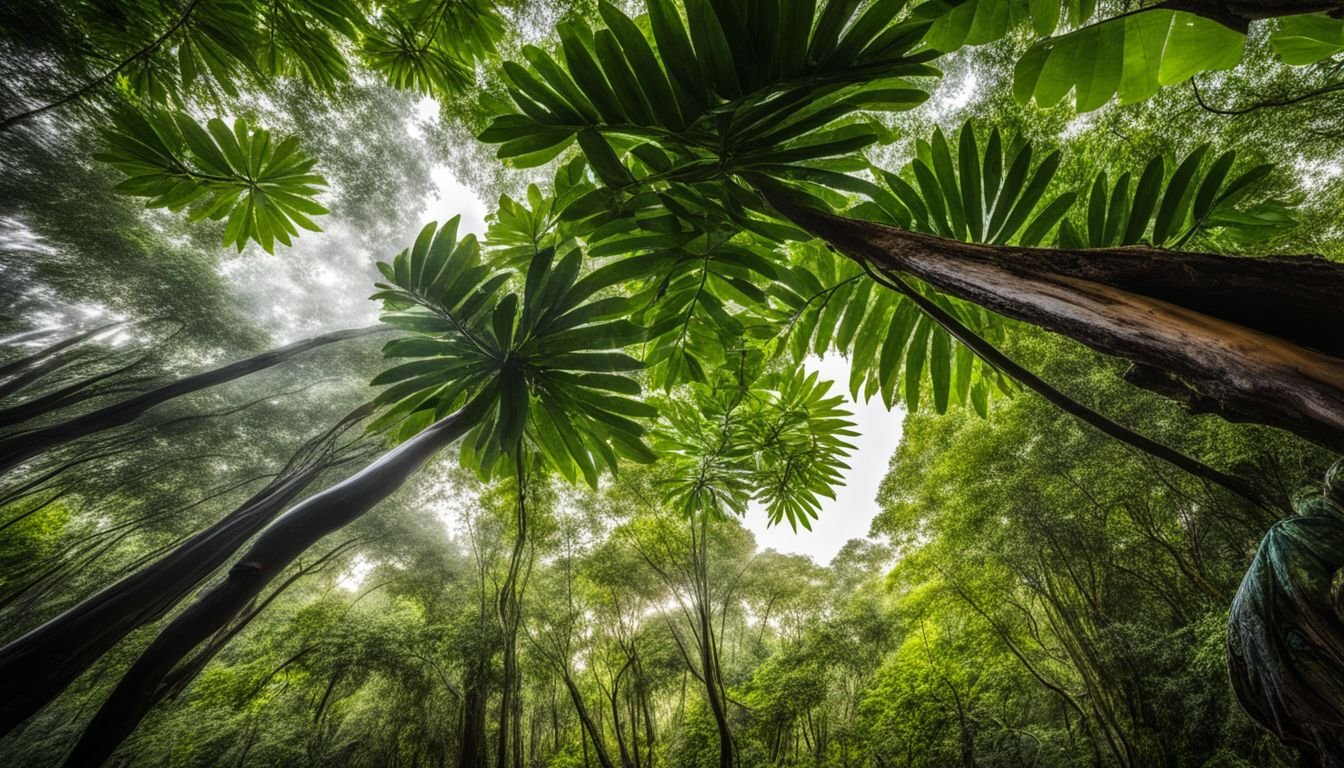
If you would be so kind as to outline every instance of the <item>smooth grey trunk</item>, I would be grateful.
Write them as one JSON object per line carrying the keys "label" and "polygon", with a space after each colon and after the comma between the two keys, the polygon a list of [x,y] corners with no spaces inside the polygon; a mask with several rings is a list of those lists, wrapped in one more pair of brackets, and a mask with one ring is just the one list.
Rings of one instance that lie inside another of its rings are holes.
{"label": "smooth grey trunk", "polygon": [[166,677],[199,645],[232,622],[282,571],[318,540],[356,520],[391,495],[440,450],[453,443],[473,427],[485,404],[478,399],[389,451],[351,477],[299,503],[266,528],[229,571],[225,579],[208,590],[160,632],[122,678],[100,708],[66,760],[67,768],[80,768],[102,765],[146,715]]}
{"label": "smooth grey trunk", "polygon": [[330,344],[387,330],[386,326],[373,326],[365,328],[343,330],[304,340],[208,371],[183,378],[140,395],[63,422],[0,439],[0,475],[45,452],[74,440],[133,422],[153,408],[175,398],[213,387],[280,364],[304,352]]}
{"label": "smooth grey trunk", "polygon": [[[157,561],[93,595],[0,648],[0,735],[8,733],[60,694],[75,679],[134,630],[157,619],[181,601],[326,470],[335,463],[327,454],[313,461],[293,465],[225,518],[186,540]],[[295,459],[333,439],[369,412],[364,406],[343,419],[336,427],[306,444]]]}

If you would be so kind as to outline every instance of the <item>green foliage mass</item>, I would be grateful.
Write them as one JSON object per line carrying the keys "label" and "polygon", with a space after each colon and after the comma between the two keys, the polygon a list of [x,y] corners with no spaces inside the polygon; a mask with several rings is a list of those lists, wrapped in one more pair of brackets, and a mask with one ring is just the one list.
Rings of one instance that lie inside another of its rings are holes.
{"label": "green foliage mass", "polygon": [[[379,333],[161,405],[128,425],[94,432],[0,475],[0,644],[43,626],[242,510],[266,484],[318,465],[299,500],[362,473],[385,481],[390,495],[366,515],[355,493],[321,509],[348,522],[272,573],[270,586],[172,665],[147,716],[112,755],[111,764],[183,766],[677,766],[1286,767],[1303,760],[1242,714],[1226,678],[1227,608],[1261,536],[1334,458],[1286,432],[1196,415],[1127,383],[1124,365],[907,275],[903,279],[816,237],[785,210],[793,205],[962,253],[1127,257],[1170,251],[1246,259],[1273,252],[1343,257],[1344,21],[1326,12],[1257,19],[1100,0],[664,0],[579,2],[452,0],[47,1],[0,7],[0,438],[13,439],[309,332],[379,322]],[[23,726],[0,738],[0,764],[59,765],[124,673],[211,586],[270,565],[230,561],[98,658]],[[900,429],[867,536],[848,541],[829,562],[760,547],[752,530],[785,524],[801,539],[863,512],[836,502],[867,435]],[[1250,485],[1255,504],[1086,426],[1036,394],[974,342],[1001,351],[1090,410]],[[463,433],[418,472],[380,478],[378,472],[461,418]],[[469,202],[440,182],[444,168],[494,201],[473,234]],[[852,409],[876,397],[891,421],[857,420]],[[815,357],[848,369],[836,383],[817,373]]]}

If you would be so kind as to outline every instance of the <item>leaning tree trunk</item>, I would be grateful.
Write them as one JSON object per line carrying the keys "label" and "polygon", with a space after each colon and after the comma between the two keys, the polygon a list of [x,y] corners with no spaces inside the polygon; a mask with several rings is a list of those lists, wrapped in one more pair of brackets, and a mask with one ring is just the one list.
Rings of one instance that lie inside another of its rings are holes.
{"label": "leaning tree trunk", "polygon": [[1299,505],[1299,515],[1279,522],[1267,533],[1234,599],[1229,618],[1228,656],[1233,688],[1240,703],[1254,719],[1323,768],[1344,768],[1344,596],[1337,591],[1338,580],[1344,569],[1344,461],[1330,471],[1323,496]]}
{"label": "leaning tree trunk", "polygon": [[[0,648],[0,736],[9,732],[60,694],[69,684],[130,633],[165,614],[230,557],[336,461],[327,452],[292,466],[220,521],[184,541],[169,554],[86,599]],[[319,449],[368,412],[362,407],[339,422],[337,426],[306,444],[295,459]]]}
{"label": "leaning tree trunk", "polygon": [[145,393],[54,425],[9,436],[0,440],[0,475],[32,458],[68,442],[105,430],[129,424],[151,409],[175,398],[216,386],[283,363],[304,352],[333,343],[364,336],[384,330],[386,326],[373,326],[364,328],[338,331],[304,340],[208,371],[183,378]]}
{"label": "leaning tree trunk", "polygon": [[913,276],[950,295],[1073,339],[1098,351],[1136,363],[1132,382],[1182,402],[1197,412],[1215,413],[1229,420],[1279,427],[1338,452],[1344,452],[1344,333],[1344,265],[1313,257],[1237,257],[1136,247],[1090,250],[1046,249],[967,243],[823,213],[797,204],[770,190],[762,191],[771,204],[794,223],[856,261]]}
{"label": "leaning tree trunk", "polygon": [[564,672],[563,680],[580,721],[581,727],[588,740],[592,742],[599,764],[601,768],[616,768],[607,751],[601,728],[593,720],[584,702],[581,692],[569,672]]}
{"label": "leaning tree trunk", "polygon": [[277,576],[316,541],[356,520],[396,491],[437,452],[456,441],[473,426],[485,404],[478,399],[388,452],[350,478],[299,503],[266,528],[248,550],[235,563],[224,580],[206,592],[162,630],[121,679],[88,726],[66,761],[67,768],[78,768],[101,765],[141,721],[155,699],[157,689],[180,662],[210,636],[227,626]]}

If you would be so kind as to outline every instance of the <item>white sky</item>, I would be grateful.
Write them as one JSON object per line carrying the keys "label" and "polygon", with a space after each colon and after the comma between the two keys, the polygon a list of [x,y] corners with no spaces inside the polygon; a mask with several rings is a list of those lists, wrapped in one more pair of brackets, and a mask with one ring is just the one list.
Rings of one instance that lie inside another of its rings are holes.
{"label": "white sky", "polygon": [[870,523],[879,510],[876,501],[877,492],[902,433],[903,409],[888,411],[877,397],[866,403],[850,401],[847,385],[850,370],[849,363],[838,355],[829,355],[823,359],[811,358],[807,365],[808,371],[818,371],[821,378],[835,381],[831,393],[843,393],[848,402],[859,436],[848,441],[857,448],[846,462],[850,467],[845,477],[845,486],[836,490],[836,500],[823,499],[823,506],[810,531],[800,528],[796,534],[786,523],[768,528],[766,514],[762,508],[753,508],[743,523],[755,535],[759,548],[808,555],[820,564],[827,564],[849,539],[867,537]]}

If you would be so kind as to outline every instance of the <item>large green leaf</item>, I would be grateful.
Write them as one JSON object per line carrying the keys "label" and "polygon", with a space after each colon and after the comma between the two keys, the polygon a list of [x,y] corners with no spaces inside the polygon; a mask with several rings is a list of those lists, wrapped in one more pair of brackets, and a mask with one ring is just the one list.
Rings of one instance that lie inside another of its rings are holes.
{"label": "large green leaf", "polygon": [[107,148],[96,156],[129,176],[116,189],[125,194],[147,198],[146,206],[188,211],[191,219],[227,220],[223,241],[241,250],[250,238],[272,253],[276,242],[289,246],[300,228],[319,232],[311,217],[328,212],[315,199],[326,180],[313,171],[316,161],[300,150],[296,137],[273,140],[268,130],[255,130],[241,117],[231,128],[216,118],[203,127],[185,114],[153,109],[144,114],[124,111],[116,116],[114,127],[102,132]]}
{"label": "large green leaf", "polygon": [[[479,136],[483,141],[500,144],[499,155],[520,164],[549,160],[576,139],[603,183],[614,188],[632,187],[651,178],[661,181],[692,181],[744,171],[803,165],[816,171],[820,164],[849,155],[880,139],[887,129],[856,117],[866,112],[911,109],[928,96],[907,78],[937,74],[924,63],[937,55],[933,51],[914,52],[929,22],[922,20],[898,21],[904,0],[883,0],[867,5],[849,0],[832,0],[813,11],[795,3],[759,2],[736,4],[703,0],[648,0],[648,16],[635,21],[605,1],[598,5],[605,28],[594,33],[582,19],[565,23],[560,31],[563,62],[532,46],[522,49],[526,63],[506,62],[503,69],[518,113],[501,115]],[[666,166],[643,175],[630,173],[623,154],[651,138],[668,153]]]}
{"label": "large green leaf", "polygon": [[1309,65],[1344,52],[1344,18],[1332,18],[1323,14],[1311,14],[1286,17],[1278,20],[1276,28],[1269,39],[1271,44],[1285,63],[1292,65]]}
{"label": "large green leaf", "polygon": [[629,302],[620,298],[599,298],[579,284],[582,258],[577,248],[559,257],[550,246],[537,250],[528,264],[521,293],[509,290],[509,275],[484,264],[474,236],[457,239],[457,217],[440,228],[428,224],[411,248],[378,267],[386,279],[373,297],[384,302],[384,321],[415,335],[390,342],[384,350],[389,359],[408,360],[385,371],[373,383],[388,386],[377,399],[386,409],[373,426],[383,429],[395,428],[403,439],[468,402],[476,402],[484,416],[460,444],[463,463],[489,478],[526,444],[571,482],[580,476],[594,485],[601,470],[615,470],[621,457],[646,463],[654,457],[643,442],[643,421],[656,413],[638,397],[641,385],[629,375],[644,365],[623,350],[644,340],[644,329],[628,320]]}
{"label": "large green leaf", "polygon": [[917,12],[934,20],[925,40],[926,44],[939,51],[950,52],[967,45],[980,45],[994,42],[1006,36],[1015,25],[1029,24],[1037,36],[1051,35],[1061,23],[1076,27],[1091,19],[1096,7],[1096,0],[934,0],[920,6]]}
{"label": "large green leaf", "polygon": [[1128,104],[1147,99],[1163,86],[1181,82],[1200,72],[1232,68],[1241,60],[1245,36],[1218,23],[1193,14],[1156,8],[1107,20],[1035,44],[1017,63],[1014,76],[1014,93],[1021,102],[1035,101],[1042,106],[1052,106],[1073,91],[1076,109],[1081,112],[1097,109],[1118,95],[1121,103]]}

